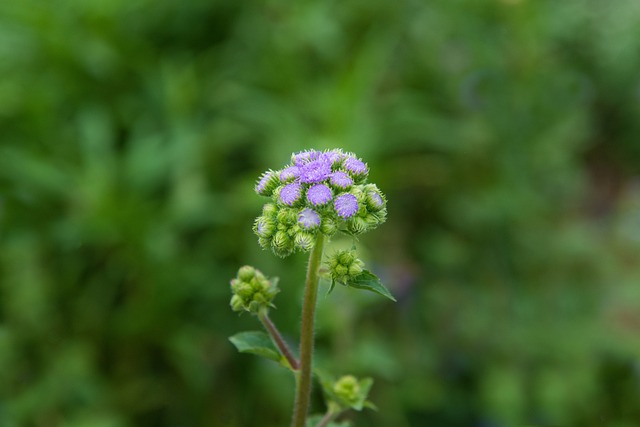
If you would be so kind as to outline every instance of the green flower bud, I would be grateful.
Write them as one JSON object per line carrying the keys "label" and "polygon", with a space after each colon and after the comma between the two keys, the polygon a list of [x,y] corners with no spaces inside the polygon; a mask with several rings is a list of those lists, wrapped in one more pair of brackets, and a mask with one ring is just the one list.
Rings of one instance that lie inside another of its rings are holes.
{"label": "green flower bud", "polygon": [[332,236],[333,235],[338,231],[338,227],[335,220],[329,216],[325,214],[322,218],[321,227],[320,229],[322,233],[328,236]]}
{"label": "green flower bud", "polygon": [[251,280],[255,277],[256,271],[252,266],[251,266],[246,265],[241,267],[238,271],[238,275],[237,276],[239,281],[245,282],[249,282]]}
{"label": "green flower bud", "polygon": [[255,234],[259,237],[267,238],[272,236],[276,229],[276,225],[274,221],[270,218],[266,216],[261,216],[255,219],[253,230]]}
{"label": "green flower bud", "polygon": [[296,225],[298,220],[298,214],[297,210],[289,208],[284,207],[280,208],[276,216],[277,220],[279,224],[287,226],[287,228],[291,226]]}
{"label": "green flower bud", "polygon": [[240,296],[236,295],[233,295],[230,302],[231,307],[233,311],[240,311],[244,310],[244,305],[243,300]]}
{"label": "green flower bud", "polygon": [[308,251],[312,249],[315,243],[315,236],[307,232],[301,231],[296,234],[294,240],[297,247],[304,251]]}
{"label": "green flower bud", "polygon": [[272,203],[268,203],[263,206],[262,214],[267,217],[272,218],[278,213],[278,206]]}
{"label": "green flower bud", "polygon": [[239,269],[236,279],[231,280],[232,299],[231,297],[230,305],[234,311],[248,311],[255,314],[262,310],[272,305],[272,301],[279,291],[276,281],[267,279],[260,271],[250,266],[244,266]]}
{"label": "green flower bud", "polygon": [[333,390],[337,397],[338,397],[349,405],[353,405],[361,399],[361,388],[359,382],[356,377],[351,375],[347,375],[340,378],[334,385]]}
{"label": "green flower bud", "polygon": [[363,264],[361,263],[353,263],[348,269],[348,275],[353,277],[357,276],[362,273],[363,269]]}
{"label": "green flower bud", "polygon": [[268,238],[259,237],[258,241],[260,246],[264,249],[268,249],[271,245],[271,240],[272,239]]}
{"label": "green flower bud", "polygon": [[351,218],[347,221],[347,228],[351,233],[356,234],[361,234],[367,231],[371,228],[369,224],[366,219],[358,215]]}
{"label": "green flower bud", "polygon": [[275,234],[271,243],[272,248],[275,254],[280,257],[285,257],[293,253],[294,247],[294,243],[289,235],[286,231],[280,230]]}
{"label": "green flower bud", "polygon": [[368,184],[364,186],[364,191],[366,196],[364,200],[368,210],[371,212],[377,212],[386,208],[386,199],[382,193],[375,184]]}
{"label": "green flower bud", "polygon": [[338,262],[343,265],[349,266],[350,265],[357,259],[356,255],[354,251],[343,251],[338,253],[336,257]]}
{"label": "green flower bud", "polygon": [[256,184],[255,191],[260,195],[269,197],[273,195],[274,190],[280,185],[279,173],[269,170],[262,175]]}

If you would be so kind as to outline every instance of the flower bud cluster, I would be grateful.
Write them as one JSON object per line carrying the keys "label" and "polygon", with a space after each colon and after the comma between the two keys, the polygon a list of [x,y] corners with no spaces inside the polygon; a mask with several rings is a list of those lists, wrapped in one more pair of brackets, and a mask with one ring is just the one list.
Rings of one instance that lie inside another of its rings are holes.
{"label": "flower bud cluster", "polygon": [[332,280],[339,283],[345,284],[362,273],[364,268],[364,264],[357,256],[355,250],[341,250],[328,257],[326,263],[329,268],[329,274]]}
{"label": "flower bud cluster", "polygon": [[345,153],[338,149],[321,151],[311,150],[292,154],[291,163],[280,170],[270,170],[264,173],[256,184],[255,189],[258,194],[272,199],[272,203],[266,204],[260,217],[255,220],[254,229],[263,248],[271,248],[277,256],[285,257],[298,250],[307,251],[312,248],[318,232],[330,237],[339,230],[354,234],[359,234],[375,228],[386,220],[386,199],[376,185],[367,183],[368,166],[352,153]]}
{"label": "flower bud cluster", "polygon": [[269,280],[258,270],[250,266],[243,266],[238,271],[237,277],[231,280],[231,284],[232,296],[230,304],[234,311],[247,311],[256,314],[261,310],[273,306],[272,301],[279,290],[275,280]]}
{"label": "flower bud cluster", "polygon": [[333,391],[336,397],[337,397],[348,406],[354,405],[360,400],[362,399],[362,391],[358,379],[352,375],[346,375],[336,381],[333,387]]}

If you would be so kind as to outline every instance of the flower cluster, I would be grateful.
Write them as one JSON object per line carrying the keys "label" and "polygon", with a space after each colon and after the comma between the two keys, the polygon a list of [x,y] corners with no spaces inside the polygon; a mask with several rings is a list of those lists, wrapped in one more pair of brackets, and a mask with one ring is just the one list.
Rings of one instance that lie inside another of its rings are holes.
{"label": "flower cluster", "polygon": [[311,150],[292,154],[291,163],[280,170],[269,170],[261,176],[255,187],[256,192],[260,195],[272,198],[272,202],[265,205],[261,216],[255,220],[254,229],[263,248],[271,248],[277,256],[285,257],[298,250],[307,251],[313,247],[318,232],[330,236],[340,230],[353,234],[359,234],[375,228],[386,220],[386,199],[375,184],[367,184],[368,166],[352,153],[345,153],[338,149],[321,151]]}
{"label": "flower cluster", "polygon": [[256,314],[261,310],[273,305],[272,301],[279,291],[276,280],[269,280],[258,270],[250,266],[243,266],[238,271],[237,277],[231,280],[231,288],[233,295],[230,304],[234,311],[247,311]]}
{"label": "flower cluster", "polygon": [[344,284],[349,282],[349,279],[355,278],[363,272],[364,263],[358,258],[354,250],[340,250],[329,257],[326,263],[329,268],[329,275],[333,281]]}

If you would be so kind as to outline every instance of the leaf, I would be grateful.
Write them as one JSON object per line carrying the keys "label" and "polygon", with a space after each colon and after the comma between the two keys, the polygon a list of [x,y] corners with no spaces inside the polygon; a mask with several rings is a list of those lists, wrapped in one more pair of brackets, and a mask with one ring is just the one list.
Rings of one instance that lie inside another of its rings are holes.
{"label": "leaf", "polygon": [[240,353],[248,353],[258,355],[277,362],[282,362],[282,357],[272,342],[270,338],[266,333],[259,331],[246,331],[234,335],[228,338]]}
{"label": "leaf", "polygon": [[390,299],[395,302],[396,300],[385,286],[381,283],[380,279],[368,270],[364,270],[363,272],[348,282],[347,285],[354,288],[368,290],[379,294]]}

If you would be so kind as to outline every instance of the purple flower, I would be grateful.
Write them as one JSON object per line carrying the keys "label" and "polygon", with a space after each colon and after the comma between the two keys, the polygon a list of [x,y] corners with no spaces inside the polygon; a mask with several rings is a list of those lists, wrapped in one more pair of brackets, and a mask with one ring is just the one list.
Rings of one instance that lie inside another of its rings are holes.
{"label": "purple flower", "polygon": [[331,163],[325,158],[321,158],[309,162],[300,167],[300,171],[299,178],[302,183],[317,183],[321,182],[325,180],[329,177],[332,172],[331,167]]}
{"label": "purple flower", "polygon": [[318,159],[321,154],[319,151],[313,150],[304,151],[296,153],[292,156],[292,160],[294,165],[299,166],[303,165],[311,161]]}
{"label": "purple flower", "polygon": [[331,174],[330,179],[331,184],[341,188],[345,189],[353,185],[353,180],[349,175],[344,172],[339,171]]}
{"label": "purple flower", "polygon": [[322,205],[328,202],[332,199],[332,194],[330,188],[323,184],[317,184],[310,187],[307,191],[307,200],[315,206]]}
{"label": "purple flower", "polygon": [[335,199],[334,205],[335,209],[339,216],[345,219],[353,216],[357,212],[359,207],[356,197],[352,194],[347,193],[340,196]]}
{"label": "purple flower", "polygon": [[268,185],[274,174],[273,171],[268,171],[264,173],[255,187],[255,191],[260,195],[264,195],[266,192]]}
{"label": "purple flower", "polygon": [[356,175],[363,175],[368,173],[368,169],[365,163],[354,157],[350,156],[345,159],[344,164],[345,169],[352,173]]}
{"label": "purple flower", "polygon": [[342,159],[343,155],[342,151],[341,151],[337,149],[333,149],[335,150],[330,150],[323,153],[323,156],[333,165],[340,162]]}
{"label": "purple flower", "polygon": [[318,213],[311,209],[306,208],[300,212],[298,216],[298,222],[302,228],[307,229],[312,229],[317,227],[321,224],[321,219]]}
{"label": "purple flower", "polygon": [[295,166],[290,166],[281,171],[279,176],[281,181],[284,182],[290,181],[298,176],[300,172],[299,168]]}
{"label": "purple flower", "polygon": [[300,197],[301,195],[301,188],[300,184],[296,183],[292,183],[286,185],[280,190],[279,195],[280,200],[286,205],[292,206]]}

